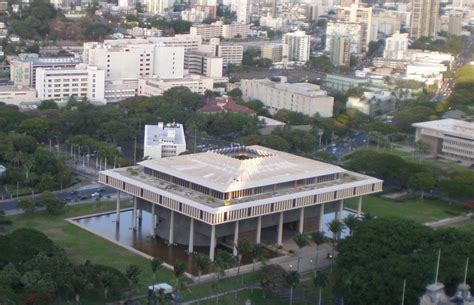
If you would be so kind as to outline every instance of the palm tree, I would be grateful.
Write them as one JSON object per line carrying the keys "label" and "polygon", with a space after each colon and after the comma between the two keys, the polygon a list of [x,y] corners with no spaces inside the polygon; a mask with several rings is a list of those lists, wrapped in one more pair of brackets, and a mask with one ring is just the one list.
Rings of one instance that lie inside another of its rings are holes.
{"label": "palm tree", "polygon": [[115,275],[108,271],[103,271],[98,274],[98,279],[101,286],[103,287],[104,291],[104,299],[106,300],[107,298],[109,289],[112,285],[116,279]]}
{"label": "palm tree", "polygon": [[[307,235],[299,233],[300,234],[295,235],[293,239],[299,249],[301,249],[306,246],[309,245],[309,241]],[[298,257],[297,270],[299,273],[300,261],[300,257],[298,253]]]}
{"label": "palm tree", "polygon": [[89,283],[86,277],[80,272],[76,272],[70,279],[70,281],[68,285],[74,294],[76,303],[78,305],[80,304],[80,298],[83,293],[89,288]]}
{"label": "palm tree", "polygon": [[317,287],[315,288],[319,288],[319,296],[318,305],[321,305],[322,297],[322,290],[327,284],[328,280],[326,274],[322,273],[323,272],[318,271],[313,281],[313,284]]}
{"label": "palm tree", "polygon": [[252,271],[255,271],[255,264],[257,260],[259,261],[263,261],[267,256],[267,251],[264,245],[260,243],[256,244],[255,244],[252,249],[252,258],[253,266]]}
{"label": "palm tree", "polygon": [[300,280],[300,276],[298,272],[296,271],[292,271],[288,272],[285,278],[286,282],[290,288],[290,305],[292,305],[293,301],[293,289],[299,284]]}
{"label": "palm tree", "polygon": [[345,225],[349,230],[349,235],[353,235],[352,234],[354,228],[357,224],[359,220],[358,219],[354,214],[350,214],[344,218],[343,221],[343,222]]}
{"label": "palm tree", "polygon": [[130,288],[129,297],[130,295],[130,294],[134,289],[138,283],[139,280],[139,276],[141,272],[140,268],[136,265],[130,264],[132,265],[128,265],[125,270],[125,276],[129,282]]}
{"label": "palm tree", "polygon": [[[217,254],[216,259],[214,264],[216,268],[216,281],[214,285],[213,285],[216,290],[218,289],[218,284],[221,276],[225,275],[225,270],[229,268],[235,264],[235,260],[228,252],[224,251],[218,251]],[[216,298],[216,304],[218,304],[218,295]]]}
{"label": "palm tree", "polygon": [[337,219],[333,219],[328,225],[329,230],[333,233],[332,244],[332,260],[334,264],[335,245],[337,241],[340,234],[344,228],[344,224],[339,220]]}
{"label": "palm tree", "polygon": [[208,256],[201,253],[197,255],[196,260],[196,266],[198,270],[198,284],[202,283],[201,282],[201,279],[202,271],[206,269],[210,264],[211,262]]}
{"label": "palm tree", "polygon": [[163,263],[161,259],[157,257],[155,257],[150,261],[150,265],[153,275],[153,280],[152,284],[153,290],[153,301],[155,298],[155,294],[154,287],[156,280],[156,272],[161,268],[162,264]]}
{"label": "palm tree", "polygon": [[[252,244],[246,239],[242,239],[238,241],[238,242],[235,246],[237,250],[238,263],[237,276],[240,274],[240,270],[242,258],[243,256],[252,252]],[[243,281],[243,276],[242,278],[242,283]]]}
{"label": "palm tree", "polygon": [[314,269],[315,270],[318,263],[319,254],[318,249],[319,251],[319,246],[323,244],[326,240],[326,237],[325,237],[323,232],[319,231],[318,231],[311,233],[311,239],[316,245],[316,253]]}

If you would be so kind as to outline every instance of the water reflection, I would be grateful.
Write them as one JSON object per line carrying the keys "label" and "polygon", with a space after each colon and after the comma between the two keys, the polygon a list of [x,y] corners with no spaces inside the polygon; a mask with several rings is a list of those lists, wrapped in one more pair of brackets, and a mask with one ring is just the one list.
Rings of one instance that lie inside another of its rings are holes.
{"label": "water reflection", "polygon": [[[328,225],[331,221],[335,219],[336,215],[336,213],[329,213],[324,215],[323,220],[324,221],[323,230],[324,235],[330,238],[334,237],[333,236],[333,233],[329,231],[328,226]],[[350,214],[357,216],[357,213],[354,212],[349,210],[343,210],[342,212],[341,221]],[[344,228],[340,235],[342,239],[348,236],[350,231],[346,228]]]}
{"label": "water reflection", "polygon": [[[157,237],[154,239],[150,237],[151,219],[151,214],[145,211],[142,212],[142,218],[138,223],[138,227],[135,232],[132,228],[132,218],[133,212],[131,208],[127,210],[122,210],[120,214],[120,223],[115,222],[116,217],[115,213],[102,214],[95,216],[77,219],[76,222],[89,229],[107,237],[115,240],[125,245],[130,246],[142,252],[154,257],[158,257],[170,265],[174,265],[176,261],[183,261],[187,266],[187,271],[193,275],[197,275],[197,270],[193,263],[193,256],[187,254],[188,247],[181,245],[168,246],[167,241]],[[328,229],[327,224],[335,218],[335,213],[324,214],[324,232],[326,236],[332,237],[332,233]],[[209,247],[198,247],[194,246],[194,253],[201,253],[208,255],[209,251]],[[243,264],[250,263],[251,259],[248,257],[243,257]],[[349,214],[354,214],[353,212],[344,210],[342,219]],[[277,253],[268,250],[270,258],[276,257]],[[349,234],[346,228],[342,233],[343,238]]]}

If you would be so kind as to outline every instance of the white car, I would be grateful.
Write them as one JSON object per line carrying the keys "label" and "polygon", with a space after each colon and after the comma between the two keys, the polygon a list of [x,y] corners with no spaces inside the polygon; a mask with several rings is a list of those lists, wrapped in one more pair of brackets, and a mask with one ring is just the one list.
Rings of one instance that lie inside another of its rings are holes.
{"label": "white car", "polygon": [[91,194],[91,197],[96,197],[100,196],[100,193],[99,192],[95,192]]}

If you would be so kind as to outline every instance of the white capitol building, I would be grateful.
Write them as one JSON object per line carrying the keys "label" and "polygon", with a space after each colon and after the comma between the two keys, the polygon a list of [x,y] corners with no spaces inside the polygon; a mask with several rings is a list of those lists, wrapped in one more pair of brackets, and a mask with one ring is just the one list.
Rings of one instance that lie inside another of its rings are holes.
{"label": "white capitol building", "polygon": [[[235,245],[239,238],[245,238],[257,243],[266,242],[281,244],[285,235],[322,230],[323,214],[336,212],[340,218],[344,200],[355,197],[359,197],[359,212],[362,201],[362,196],[382,191],[383,180],[348,171],[340,167],[259,146],[240,146],[199,153],[143,161],[136,166],[107,170],[100,173],[99,181],[103,184],[133,196],[134,200],[133,227],[137,228],[137,209],[146,210],[154,215],[149,234],[166,239],[171,244],[176,243],[188,246],[188,251],[192,253],[194,246],[210,246],[209,256],[213,261],[216,243],[231,241]],[[117,221],[120,221],[120,195],[117,201]]]}

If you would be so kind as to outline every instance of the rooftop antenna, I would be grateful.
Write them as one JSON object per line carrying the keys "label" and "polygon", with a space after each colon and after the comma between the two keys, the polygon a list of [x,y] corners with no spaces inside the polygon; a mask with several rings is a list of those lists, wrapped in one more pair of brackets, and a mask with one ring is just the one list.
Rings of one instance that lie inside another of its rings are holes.
{"label": "rooftop antenna", "polygon": [[403,284],[402,296],[401,305],[404,305],[405,293],[406,283],[406,279],[404,279]]}
{"label": "rooftop antenna", "polygon": [[438,255],[437,264],[436,271],[435,280],[435,284],[438,283],[438,279],[439,269],[440,262],[441,248],[439,248]]}
{"label": "rooftop antenna", "polygon": [[464,285],[466,285],[467,280],[467,276],[469,264],[469,257],[467,257],[466,262],[465,270],[464,279]]}

